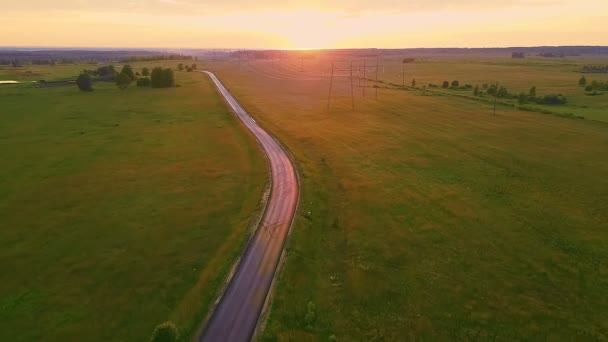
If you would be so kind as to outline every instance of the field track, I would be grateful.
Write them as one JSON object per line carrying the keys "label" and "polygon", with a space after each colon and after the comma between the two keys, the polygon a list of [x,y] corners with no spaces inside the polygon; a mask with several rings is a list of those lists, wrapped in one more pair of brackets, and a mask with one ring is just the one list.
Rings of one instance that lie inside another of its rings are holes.
{"label": "field track", "polygon": [[248,341],[252,338],[272,282],[297,206],[299,195],[298,181],[293,163],[280,145],[249,116],[213,73],[206,72],[230,107],[260,143],[268,159],[271,172],[271,191],[262,220],[255,234],[249,242],[232,278],[200,336],[200,341]]}

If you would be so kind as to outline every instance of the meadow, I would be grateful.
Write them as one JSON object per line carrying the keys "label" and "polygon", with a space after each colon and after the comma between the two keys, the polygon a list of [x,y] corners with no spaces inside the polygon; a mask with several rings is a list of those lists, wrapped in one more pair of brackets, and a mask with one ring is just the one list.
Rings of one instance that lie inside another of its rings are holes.
{"label": "meadow", "polygon": [[303,182],[298,216],[287,246],[286,261],[280,275],[261,341],[318,341],[469,340],[599,340],[608,338],[608,231],[608,144],[607,95],[588,98],[578,86],[578,65],[606,61],[581,57],[517,60],[499,56],[421,56],[416,62],[405,65],[408,81],[415,77],[419,85],[457,79],[463,84],[500,81],[510,90],[520,92],[536,85],[538,94],[561,92],[569,98],[568,106],[551,108],[551,112],[568,111],[584,116],[584,120],[519,110],[517,106],[499,105],[495,116],[491,103],[455,96],[460,90],[384,88],[389,83],[399,83],[403,56],[385,57],[383,83],[368,82],[365,99],[355,78],[355,109],[351,108],[350,81],[348,77],[335,78],[329,111],[327,107],[329,83],[327,62],[318,59],[205,63],[204,68],[214,71],[258,122],[274,134],[294,154]]}
{"label": "meadow", "polygon": [[[131,88],[121,90],[111,83],[95,83],[93,92],[80,92],[75,85],[34,89],[28,81],[73,79],[81,69],[97,67],[90,65],[0,67],[0,78],[24,81],[20,86],[0,86],[0,228],[0,312],[2,341],[147,341],[155,326],[167,320],[175,322],[186,341],[197,331],[228,271],[240,253],[249,233],[250,220],[257,210],[266,178],[266,162],[254,140],[227,109],[208,78],[198,73],[175,72],[179,87],[169,89]],[[159,65],[174,66],[179,62],[135,64],[136,69]]]}

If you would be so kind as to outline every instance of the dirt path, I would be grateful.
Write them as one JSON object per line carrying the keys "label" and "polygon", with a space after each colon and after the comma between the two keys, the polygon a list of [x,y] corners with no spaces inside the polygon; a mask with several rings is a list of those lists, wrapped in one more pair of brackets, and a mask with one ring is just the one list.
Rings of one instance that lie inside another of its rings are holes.
{"label": "dirt path", "polygon": [[249,116],[213,73],[204,71],[214,83],[231,108],[260,143],[268,159],[271,172],[271,191],[262,220],[255,234],[249,242],[233,276],[220,301],[204,329],[199,341],[250,341],[255,329],[267,296],[296,210],[299,194],[298,182],[293,163],[280,145]]}

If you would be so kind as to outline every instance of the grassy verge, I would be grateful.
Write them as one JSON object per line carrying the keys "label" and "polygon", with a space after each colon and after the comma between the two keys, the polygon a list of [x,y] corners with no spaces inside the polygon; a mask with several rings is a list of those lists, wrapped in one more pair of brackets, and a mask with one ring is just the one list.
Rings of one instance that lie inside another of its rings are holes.
{"label": "grassy verge", "polygon": [[[75,87],[37,88],[20,87],[0,88],[2,108],[0,131],[2,166],[0,170],[0,246],[0,318],[3,322],[0,340],[22,341],[87,340],[147,340],[156,324],[172,319],[187,338],[199,324],[231,264],[239,254],[246,235],[250,216],[256,211],[266,172],[263,158],[254,141],[228,111],[208,80],[200,74],[177,73],[178,89],[118,89],[112,84],[97,83],[93,93],[80,93]],[[78,65],[70,70],[59,69],[60,77],[77,71]],[[38,73],[53,74],[54,67],[39,68]]]}
{"label": "grassy verge", "polygon": [[608,326],[603,318],[608,316],[607,236],[604,228],[607,217],[608,127],[605,123],[541,115],[502,106],[494,117],[490,104],[449,96],[418,96],[413,93],[379,88],[377,101],[371,89],[364,101],[358,94],[355,111],[350,110],[350,88],[347,82],[335,82],[331,110],[326,109],[328,80],[299,80],[296,73],[280,74],[260,61],[248,66],[210,64],[242,104],[293,152],[300,167],[303,188],[299,214],[287,250],[288,259],[280,278],[263,341],[326,340],[332,335],[343,341],[367,341],[417,339],[444,340],[475,339],[600,339],[608,337]]}

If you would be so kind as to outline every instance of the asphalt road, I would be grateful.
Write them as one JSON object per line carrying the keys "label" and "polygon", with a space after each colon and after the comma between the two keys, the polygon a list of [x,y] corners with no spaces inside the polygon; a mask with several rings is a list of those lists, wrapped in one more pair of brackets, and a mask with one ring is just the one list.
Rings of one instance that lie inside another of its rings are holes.
{"label": "asphalt road", "polygon": [[199,341],[250,341],[255,329],[274,276],[296,209],[299,193],[298,181],[292,162],[280,145],[249,116],[213,73],[204,71],[209,76],[234,112],[260,143],[268,159],[271,171],[271,191],[262,220],[255,234],[249,242],[232,279],[204,329]]}

